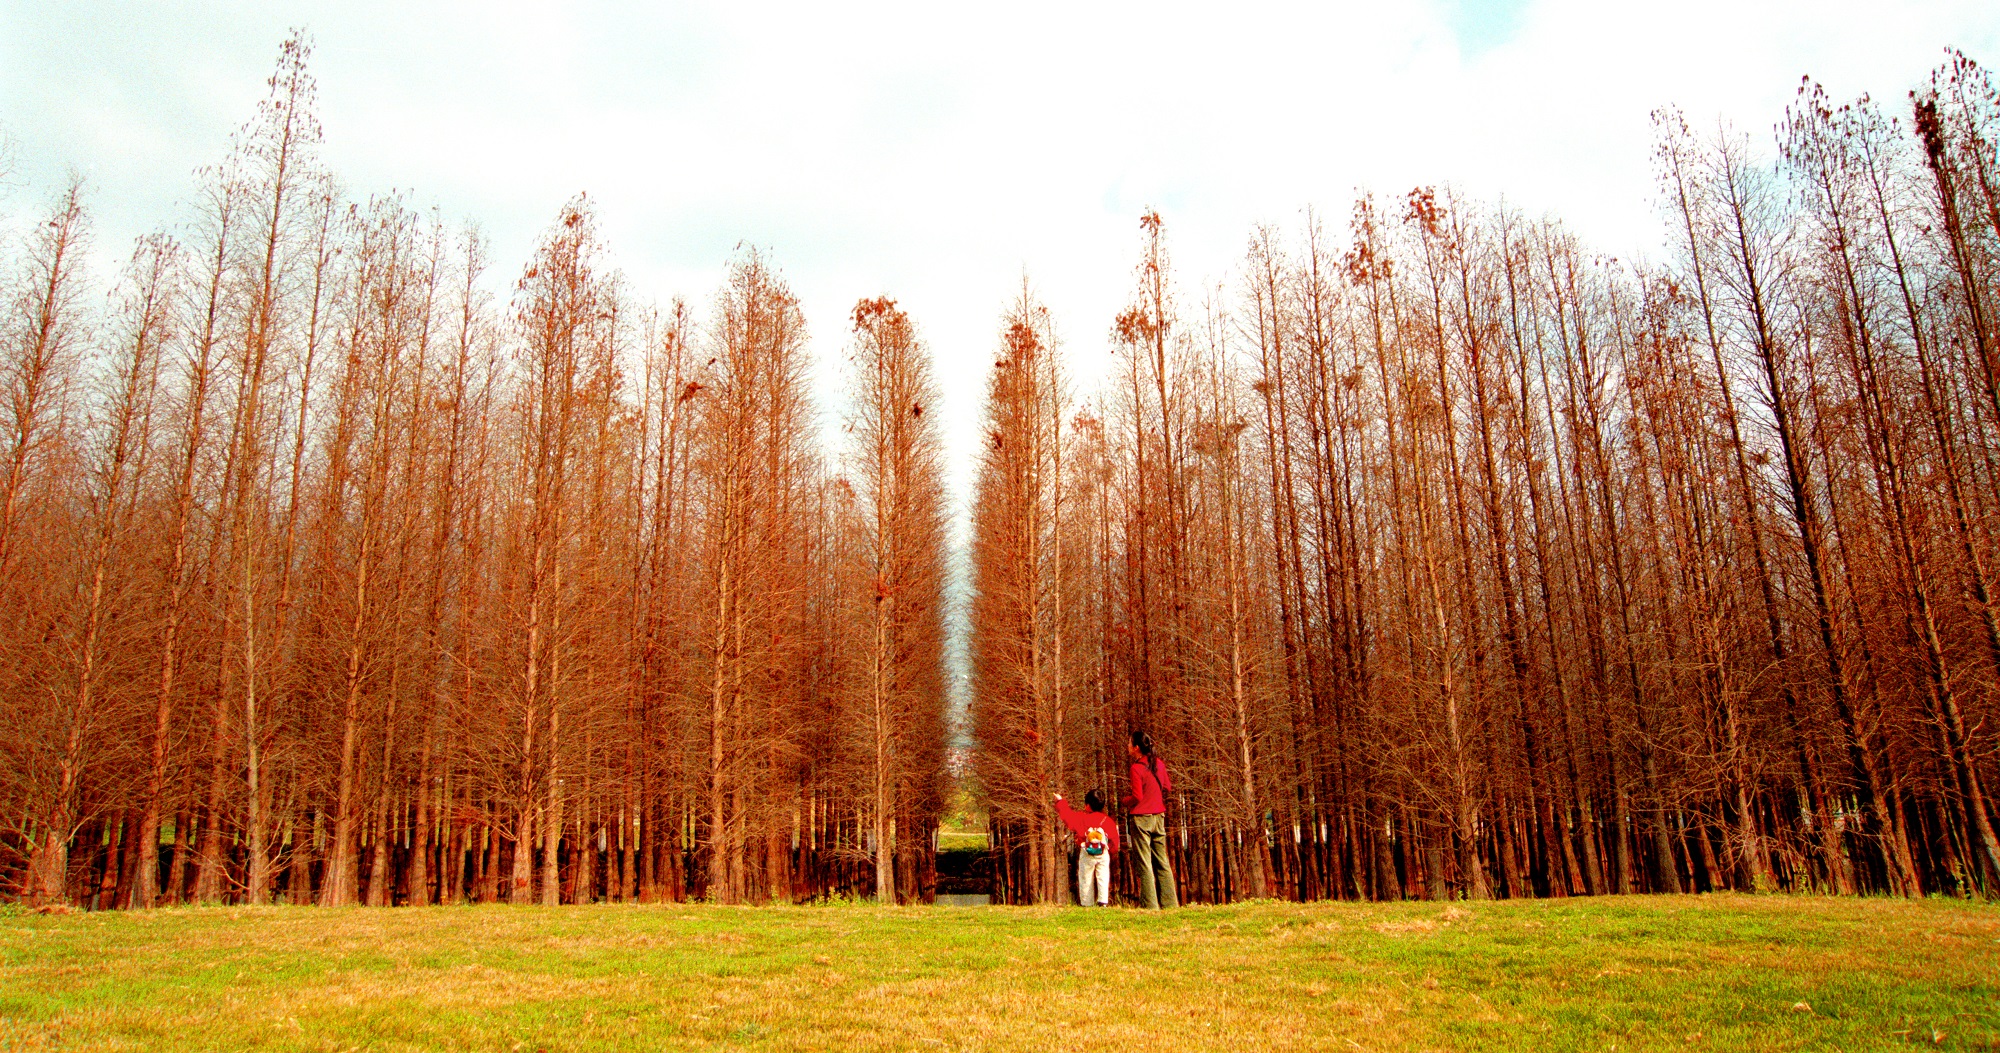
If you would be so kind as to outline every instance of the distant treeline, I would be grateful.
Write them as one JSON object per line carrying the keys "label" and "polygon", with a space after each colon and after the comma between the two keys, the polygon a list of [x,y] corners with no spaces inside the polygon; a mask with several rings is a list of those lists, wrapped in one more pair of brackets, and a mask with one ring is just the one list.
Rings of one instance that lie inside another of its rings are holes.
{"label": "distant treeline", "polygon": [[1389,205],[1363,196],[1339,238],[1310,218],[1291,236],[1259,228],[1232,280],[1190,302],[1171,280],[1160,217],[1146,215],[1132,305],[1112,326],[1117,375],[1100,393],[1071,391],[1044,311],[1027,299],[1015,307],[993,377],[976,513],[976,770],[993,809],[1005,899],[1062,898],[1067,869],[1044,799],[1050,790],[1124,785],[1126,729],[1149,728],[1175,774],[1169,818],[1184,898],[1478,898],[1729,889],[1903,894],[2000,892],[1991,789],[2000,777],[2000,459],[2000,98],[1986,72],[1955,52],[1906,103],[1835,102],[1807,81],[1769,144],[1655,115],[1664,258],[1635,262],[1597,256],[1556,223],[1422,188]]}

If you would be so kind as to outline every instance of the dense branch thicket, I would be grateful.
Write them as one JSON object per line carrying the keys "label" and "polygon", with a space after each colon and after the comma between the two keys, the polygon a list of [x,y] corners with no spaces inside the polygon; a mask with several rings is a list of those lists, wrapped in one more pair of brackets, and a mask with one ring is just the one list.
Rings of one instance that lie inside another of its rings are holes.
{"label": "dense branch thicket", "polygon": [[0,342],[5,435],[0,451],[0,889],[33,902],[142,907],[189,900],[350,904],[621,899],[787,900],[831,893],[928,898],[935,884],[933,833],[944,805],[941,645],[942,490],[930,384],[913,322],[887,299],[857,306],[852,480],[820,455],[801,311],[778,274],[755,252],[736,259],[704,325],[681,302],[659,311],[636,300],[609,268],[585,199],[565,205],[503,306],[486,293],[483,244],[390,196],[349,204],[320,165],[306,47],[286,43],[267,100],[220,167],[202,174],[201,211],[180,237],[141,241],[105,310],[86,292],[84,195],[74,186],[8,256]]}
{"label": "dense branch thicket", "polygon": [[1666,258],[1641,264],[1596,256],[1557,224],[1421,188],[1390,207],[1361,198],[1341,242],[1310,217],[1293,237],[1258,229],[1235,279],[1190,311],[1176,296],[1158,215],[1146,215],[1132,301],[1111,330],[1118,368],[1100,395],[1077,403],[1064,388],[1053,340],[1032,302],[1009,314],[993,377],[975,517],[976,758],[1003,853],[1000,894],[1011,900],[1060,899],[1066,880],[1045,797],[1121,781],[1126,729],[1149,728],[1176,772],[1169,822],[1186,898],[1547,896],[1716,889],[2000,893],[1992,789],[2000,775],[2000,631],[1993,578],[2000,563],[2000,164],[2000,99],[1985,72],[1955,53],[1897,116],[1867,98],[1838,106],[1807,81],[1766,154],[1739,134],[1695,134],[1671,111],[1655,116]]}

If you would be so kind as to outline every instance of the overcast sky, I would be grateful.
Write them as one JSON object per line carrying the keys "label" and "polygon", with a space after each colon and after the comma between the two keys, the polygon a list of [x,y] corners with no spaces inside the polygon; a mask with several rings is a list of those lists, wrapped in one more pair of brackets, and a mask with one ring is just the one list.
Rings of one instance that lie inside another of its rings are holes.
{"label": "overcast sky", "polygon": [[310,31],[329,163],[356,197],[393,188],[482,226],[493,242],[496,289],[516,277],[538,232],[579,189],[592,195],[615,260],[642,295],[707,304],[737,243],[764,247],[802,299],[825,377],[838,376],[849,308],[859,296],[893,295],[914,315],[939,364],[959,481],[964,482],[1000,312],[1026,275],[1052,309],[1080,373],[1101,371],[1110,321],[1128,294],[1144,208],[1160,209],[1190,308],[1202,284],[1226,279],[1257,221],[1292,227],[1309,204],[1339,233],[1357,186],[1391,197],[1428,182],[1562,217],[1604,252],[1649,254],[1658,240],[1648,159],[1650,110],[1674,103],[1699,126],[1724,118],[1765,138],[1804,73],[1842,98],[1868,91],[1896,105],[1953,44],[1985,63],[2000,63],[2000,21],[1993,0],[1611,3],[1600,0],[1416,0],[1284,5],[1123,3],[846,5],[440,2],[127,2],[0,0],[0,125],[15,142],[15,171],[0,214],[42,207],[71,167],[88,175],[101,256],[120,260],[135,236],[185,220],[193,169],[223,157],[229,133],[249,119],[289,27]]}

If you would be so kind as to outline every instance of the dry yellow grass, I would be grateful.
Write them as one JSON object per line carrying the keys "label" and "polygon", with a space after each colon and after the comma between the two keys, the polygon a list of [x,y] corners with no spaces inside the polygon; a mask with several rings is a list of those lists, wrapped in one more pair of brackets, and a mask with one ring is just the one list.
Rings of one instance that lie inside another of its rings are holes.
{"label": "dry yellow grass", "polygon": [[1149,914],[1131,910],[649,906],[320,910],[315,908],[193,909],[63,916],[0,915],[0,1050],[1028,1050],[1032,1051],[1642,1049],[1797,1049],[2000,1048],[2000,909],[1986,904],[1722,896],[1460,904],[1253,904]]}

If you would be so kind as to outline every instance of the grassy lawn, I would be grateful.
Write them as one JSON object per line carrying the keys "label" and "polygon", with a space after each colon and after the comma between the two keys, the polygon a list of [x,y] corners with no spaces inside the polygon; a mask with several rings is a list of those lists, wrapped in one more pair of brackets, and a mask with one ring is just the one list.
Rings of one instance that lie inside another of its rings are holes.
{"label": "grassy lawn", "polygon": [[939,851],[964,850],[985,850],[988,846],[988,836],[984,831],[968,832],[945,830],[938,833]]}
{"label": "grassy lawn", "polygon": [[1033,1051],[1691,1049],[1737,1050],[2000,1049],[2000,907],[1969,903],[1712,896],[1462,904],[1257,904],[1150,914],[1129,910],[971,908],[463,907],[416,909],[217,908],[58,916],[0,914],[0,1050],[1029,1050]]}

